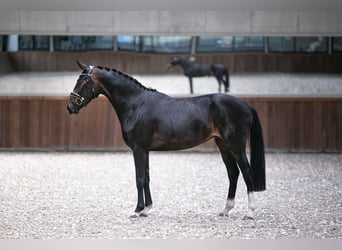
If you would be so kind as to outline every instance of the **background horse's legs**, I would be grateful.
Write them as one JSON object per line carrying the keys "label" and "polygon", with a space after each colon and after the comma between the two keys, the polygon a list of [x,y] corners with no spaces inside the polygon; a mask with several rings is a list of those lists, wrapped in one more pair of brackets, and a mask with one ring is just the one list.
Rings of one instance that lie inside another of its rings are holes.
{"label": "background horse's legs", "polygon": [[215,75],[215,77],[218,82],[218,93],[221,93],[221,85],[222,81],[221,83],[222,78],[218,75]]}
{"label": "background horse's legs", "polygon": [[229,188],[228,195],[226,203],[224,210],[218,215],[223,216],[228,216],[229,211],[234,208],[235,202],[235,197],[237,185],[238,178],[239,174],[239,170],[237,165],[235,159],[229,151],[228,147],[224,142],[223,140],[219,139],[215,139],[215,141],[221,153],[221,155],[226,167],[229,179]]}
{"label": "background horse's legs", "polygon": [[188,77],[189,79],[190,89],[190,93],[193,94],[193,86],[192,77]]}
{"label": "background horse's legs", "polygon": [[224,84],[225,92],[225,93],[229,92],[230,85],[229,80],[229,72],[227,68],[225,68],[224,72],[225,80],[224,80],[222,76],[222,79]]}
{"label": "background horse's legs", "polygon": [[[149,186],[149,152],[145,150],[140,148],[137,148],[133,150],[136,174],[136,183],[138,194],[138,199],[137,206],[135,210],[135,214],[130,217],[132,217],[147,216],[148,212],[152,205],[152,201]],[[145,191],[145,196],[146,202],[144,202],[144,193]],[[146,210],[145,209],[145,204],[148,204]]]}

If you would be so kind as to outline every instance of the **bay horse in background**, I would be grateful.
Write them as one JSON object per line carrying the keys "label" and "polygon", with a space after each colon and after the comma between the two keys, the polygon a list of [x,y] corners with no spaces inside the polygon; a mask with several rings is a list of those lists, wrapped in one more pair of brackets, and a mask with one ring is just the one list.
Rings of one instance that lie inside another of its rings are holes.
{"label": "bay horse in background", "polygon": [[218,86],[218,91],[220,94],[221,90],[221,84],[223,84],[225,93],[229,92],[229,75],[228,68],[226,67],[222,64],[213,64],[205,66],[197,64],[195,64],[188,60],[180,58],[175,57],[171,59],[170,63],[169,68],[177,65],[181,66],[184,72],[184,75],[188,77],[190,85],[190,93],[193,94],[193,85],[192,78],[195,77],[209,76],[213,75],[216,79],[218,82],[219,88]]}
{"label": "bay horse in background", "polygon": [[[101,94],[106,96],[115,110],[121,125],[123,139],[133,152],[135,166],[137,194],[138,200],[134,215],[131,217],[147,216],[152,206],[152,201],[149,184],[150,180],[149,169],[149,151],[179,150],[193,147],[214,138],[219,149],[229,177],[229,189],[225,208],[219,215],[226,216],[233,207],[239,173],[241,171],[247,187],[248,201],[248,212],[245,218],[253,218],[255,208],[254,191],[265,191],[265,167],[264,146],[261,126],[255,109],[239,99],[225,94],[211,94],[187,98],[175,98],[146,87],[130,76],[117,70],[99,66],[88,66],[78,62],[82,71],[70,96],[67,108],[70,114],[76,114],[92,100]],[[251,157],[250,165],[246,155],[246,144],[250,137]],[[170,180],[171,183],[178,180]]]}

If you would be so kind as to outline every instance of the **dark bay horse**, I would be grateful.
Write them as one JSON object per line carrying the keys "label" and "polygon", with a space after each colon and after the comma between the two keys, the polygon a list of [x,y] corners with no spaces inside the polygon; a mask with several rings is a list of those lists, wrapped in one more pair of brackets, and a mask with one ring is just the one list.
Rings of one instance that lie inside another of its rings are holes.
{"label": "dark bay horse", "polygon": [[212,64],[208,66],[198,65],[200,64],[195,64],[187,60],[180,58],[176,58],[176,57],[170,60],[170,67],[178,65],[181,66],[184,72],[184,75],[188,77],[190,85],[190,93],[193,94],[193,85],[192,78],[195,77],[209,76],[213,75],[217,79],[219,87],[218,88],[218,92],[221,92],[221,84],[225,85],[224,86],[224,92],[229,92],[229,73],[227,67],[226,67],[222,64]]}
{"label": "dark bay horse", "polygon": [[[136,185],[138,193],[138,200],[134,216],[147,216],[152,206],[152,201],[149,184],[150,180],[149,171],[149,151],[179,150],[196,146],[210,139],[214,138],[219,149],[229,177],[229,188],[226,206],[220,216],[226,216],[233,207],[239,173],[241,171],[247,187],[248,201],[248,213],[246,218],[253,218],[255,207],[253,191],[265,191],[265,167],[264,148],[262,132],[257,113],[254,108],[234,97],[223,94],[214,94],[185,98],[174,98],[149,88],[145,87],[132,77],[115,69],[104,68],[100,66],[96,67],[78,63],[82,70],[66,108],[70,114],[77,113],[93,99],[101,94],[106,96],[115,110],[121,124],[123,138],[127,145],[132,149],[134,158],[136,175]],[[249,163],[245,152],[246,142],[250,136],[251,150],[251,166]]]}

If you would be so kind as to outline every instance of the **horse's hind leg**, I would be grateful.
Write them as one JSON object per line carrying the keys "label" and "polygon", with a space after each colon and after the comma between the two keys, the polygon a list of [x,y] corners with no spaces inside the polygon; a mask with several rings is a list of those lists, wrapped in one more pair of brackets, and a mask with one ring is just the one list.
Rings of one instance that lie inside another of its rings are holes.
{"label": "horse's hind leg", "polygon": [[247,187],[248,199],[248,214],[243,218],[246,219],[253,219],[254,217],[254,212],[256,208],[254,198],[254,186],[252,169],[249,164],[246,154],[245,149],[237,151],[231,151],[242,173],[245,182]]}
{"label": "horse's hind leg", "polygon": [[215,141],[221,153],[222,158],[225,164],[227,170],[229,181],[229,188],[228,195],[225,207],[221,213],[218,214],[221,216],[228,216],[229,211],[234,208],[235,202],[235,197],[237,185],[238,178],[239,174],[239,170],[234,157],[233,156],[229,151],[227,146],[224,142],[223,140],[217,139]]}
{"label": "horse's hind leg", "polygon": [[215,76],[215,77],[218,83],[218,93],[221,93],[221,77],[216,75]]}
{"label": "horse's hind leg", "polygon": [[[230,183],[228,196],[226,206],[221,214],[219,215],[224,216],[228,215],[228,213],[234,206],[234,202],[236,190],[237,182],[239,174],[239,169],[241,170],[243,177],[247,187],[248,199],[248,212],[244,219],[250,219],[254,218],[254,212],[256,208],[254,198],[254,186],[252,169],[249,164],[244,147],[240,147],[243,149],[238,150],[232,145],[227,145],[224,140],[216,139],[215,141],[219,148],[224,162],[226,166]],[[238,144],[237,142],[234,143]]]}

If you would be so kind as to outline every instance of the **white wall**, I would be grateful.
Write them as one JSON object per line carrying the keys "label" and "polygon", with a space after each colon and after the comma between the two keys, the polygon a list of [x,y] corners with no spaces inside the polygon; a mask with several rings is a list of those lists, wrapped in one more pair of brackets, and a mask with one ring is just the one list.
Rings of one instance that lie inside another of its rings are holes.
{"label": "white wall", "polygon": [[54,34],[67,35],[77,34],[84,35],[119,35],[130,34],[138,35],[150,34],[173,35],[283,35],[299,36],[304,35],[342,36],[342,10],[302,10],[298,11],[294,10],[287,11],[271,10],[255,10],[211,11],[207,10],[195,11],[162,11],[162,10],[150,11],[38,11],[22,10],[24,11],[0,11],[0,34],[35,34],[56,35]]}

